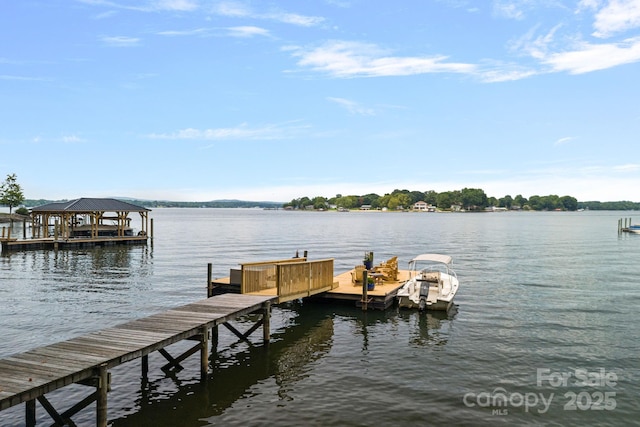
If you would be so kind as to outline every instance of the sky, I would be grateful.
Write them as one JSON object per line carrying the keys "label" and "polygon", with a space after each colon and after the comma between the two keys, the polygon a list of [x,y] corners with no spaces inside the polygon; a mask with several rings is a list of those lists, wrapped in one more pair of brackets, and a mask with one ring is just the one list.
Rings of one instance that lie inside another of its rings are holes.
{"label": "sky", "polygon": [[286,202],[299,197],[376,194],[383,195],[397,189],[440,192],[480,187],[490,197],[546,195],[572,196],[581,201],[640,201],[640,158],[637,154],[640,131],[640,0],[289,0],[267,1],[163,0],[0,0],[0,180],[14,173],[27,199],[72,199],[80,197],[128,197],[153,200],[202,201],[225,199]]}

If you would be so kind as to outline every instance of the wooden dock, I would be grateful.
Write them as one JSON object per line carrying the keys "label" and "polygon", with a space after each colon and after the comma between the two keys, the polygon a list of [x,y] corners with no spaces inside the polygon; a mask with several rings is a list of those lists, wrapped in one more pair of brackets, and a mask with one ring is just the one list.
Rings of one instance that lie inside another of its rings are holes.
{"label": "wooden dock", "polygon": [[324,300],[336,302],[343,302],[352,303],[359,307],[363,307],[363,297],[367,299],[365,308],[380,309],[386,309],[390,307],[394,304],[397,292],[400,288],[410,277],[410,272],[407,270],[398,270],[398,275],[397,280],[391,281],[383,281],[376,284],[374,290],[367,291],[366,297],[363,296],[363,291],[362,284],[353,284],[352,279],[353,269],[335,276],[334,280],[338,283],[338,287],[324,293],[314,296],[314,299]]}
{"label": "wooden dock", "polygon": [[55,249],[67,249],[86,248],[98,246],[130,245],[147,244],[148,236],[122,236],[119,237],[74,238],[64,239],[47,238],[33,239],[18,239],[12,238],[0,239],[0,245],[2,245],[2,252],[26,250]]}
{"label": "wooden dock", "polygon": [[[54,420],[55,425],[75,425],[70,418],[92,403],[96,401],[96,426],[103,427],[107,426],[107,393],[110,383],[109,369],[137,358],[142,358],[142,373],[145,378],[148,370],[148,354],[159,351],[169,362],[161,369],[168,371],[181,369],[180,363],[193,354],[200,352],[201,373],[204,380],[208,371],[209,341],[213,331],[213,348],[217,340],[217,325],[224,325],[240,339],[248,342],[248,336],[262,325],[265,344],[269,341],[270,308],[276,297],[231,294],[215,296],[147,317],[104,329],[75,338],[0,359],[0,411],[22,403],[26,404],[25,425],[31,427],[36,424],[36,400]],[[62,412],[55,409],[44,395],[48,393],[74,383],[95,387],[95,391],[81,401]],[[258,311],[263,312],[261,317],[245,334],[239,331],[228,322],[241,316]],[[181,355],[173,357],[164,348],[183,340],[197,340],[197,344]]]}
{"label": "wooden dock", "polygon": [[[239,270],[232,269],[229,277],[211,279],[211,263],[208,267],[209,296],[221,292],[243,293],[251,295],[271,295],[279,298],[279,302],[301,297],[309,297],[314,300],[325,300],[331,302],[344,302],[353,304],[358,307],[377,309],[386,309],[394,304],[397,292],[400,288],[410,277],[410,272],[406,270],[398,270],[397,280],[378,281],[373,291],[367,291],[366,297],[363,293],[362,283],[355,284],[352,280],[353,269],[339,274],[325,281],[331,286],[318,287],[313,292],[303,293],[296,291],[290,296],[284,296],[280,294],[277,284],[269,285],[266,280],[258,281],[265,284],[262,288],[248,291],[242,288],[245,265],[272,266],[282,261],[270,261],[263,263],[242,264],[243,268]],[[295,262],[305,262],[304,258]],[[302,288],[306,290],[306,283]]]}

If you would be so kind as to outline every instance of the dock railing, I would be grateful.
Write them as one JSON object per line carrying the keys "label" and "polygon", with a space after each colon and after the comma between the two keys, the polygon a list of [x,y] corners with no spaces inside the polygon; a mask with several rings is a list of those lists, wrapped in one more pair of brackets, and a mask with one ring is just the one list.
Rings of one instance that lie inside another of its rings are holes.
{"label": "dock railing", "polygon": [[270,289],[276,290],[280,303],[330,290],[334,287],[333,278],[334,259],[309,261],[305,258],[294,258],[290,259],[241,264],[242,279],[241,288],[241,294],[259,292]]}

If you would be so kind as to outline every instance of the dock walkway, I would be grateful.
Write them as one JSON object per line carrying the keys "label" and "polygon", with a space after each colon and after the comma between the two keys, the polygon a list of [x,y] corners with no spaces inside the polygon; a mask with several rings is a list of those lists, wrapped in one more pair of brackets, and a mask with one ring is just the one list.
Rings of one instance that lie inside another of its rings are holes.
{"label": "dock walkway", "polygon": [[[160,313],[94,332],[62,342],[41,347],[0,359],[0,411],[22,403],[26,404],[26,427],[35,426],[36,400],[43,406],[57,425],[73,425],[71,417],[92,403],[96,401],[96,425],[102,427],[107,425],[107,392],[109,388],[109,369],[137,358],[142,358],[142,374],[146,377],[148,366],[147,356],[157,350],[169,361],[162,370],[181,369],[180,363],[196,352],[200,352],[201,372],[204,379],[208,370],[208,355],[209,331],[213,330],[215,340],[218,325],[224,325],[241,339],[246,340],[248,336],[262,325],[265,343],[269,341],[269,327],[270,307],[275,297],[232,294],[224,294],[215,296]],[[46,399],[45,394],[74,383],[79,383],[95,387],[96,391],[61,414]],[[263,311],[260,319],[247,333],[241,333],[227,322],[257,311]],[[198,340],[198,344],[174,359],[164,348],[186,339]]]}

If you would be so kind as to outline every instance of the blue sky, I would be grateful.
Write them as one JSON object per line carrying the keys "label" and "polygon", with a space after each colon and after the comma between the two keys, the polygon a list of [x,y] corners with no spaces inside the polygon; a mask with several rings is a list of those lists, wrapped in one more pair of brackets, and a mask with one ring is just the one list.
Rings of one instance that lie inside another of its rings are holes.
{"label": "blue sky", "polygon": [[200,201],[222,199],[289,201],[293,198],[391,192],[395,189],[448,191],[466,188],[483,188],[489,196],[571,195],[581,201],[640,200],[640,159],[637,154],[640,121],[640,0],[423,0],[409,1],[365,0],[264,1],[160,0],[0,0],[0,175],[15,173],[27,198],[125,197]]}

